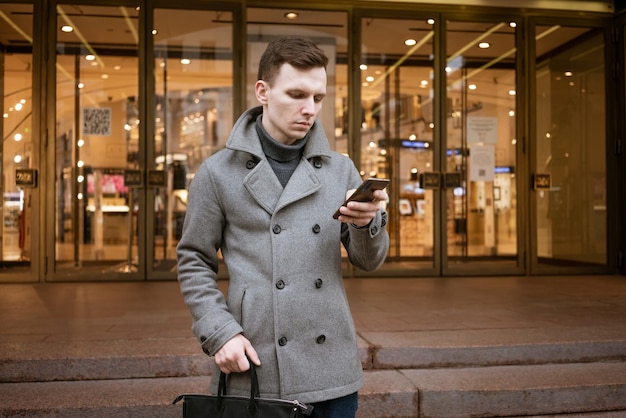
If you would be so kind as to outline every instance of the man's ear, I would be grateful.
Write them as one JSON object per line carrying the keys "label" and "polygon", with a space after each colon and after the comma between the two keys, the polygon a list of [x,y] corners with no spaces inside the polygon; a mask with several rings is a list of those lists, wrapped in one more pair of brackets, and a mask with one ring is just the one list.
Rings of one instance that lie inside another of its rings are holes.
{"label": "man's ear", "polygon": [[268,87],[267,82],[266,82],[262,80],[258,80],[255,84],[255,94],[258,101],[263,105],[267,104],[267,99]]}

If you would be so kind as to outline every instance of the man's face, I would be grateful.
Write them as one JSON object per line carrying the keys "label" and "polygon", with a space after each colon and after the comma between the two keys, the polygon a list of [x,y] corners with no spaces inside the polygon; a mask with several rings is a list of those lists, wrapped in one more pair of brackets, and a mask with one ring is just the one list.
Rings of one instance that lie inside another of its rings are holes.
{"label": "man's face", "polygon": [[322,99],[326,96],[327,71],[322,67],[300,70],[286,63],[281,67],[277,76],[271,86],[266,81],[260,80],[255,84],[256,97],[264,108],[262,119],[262,125],[272,138],[279,142],[286,144],[291,144],[297,140],[303,138],[311,128],[322,106]]}

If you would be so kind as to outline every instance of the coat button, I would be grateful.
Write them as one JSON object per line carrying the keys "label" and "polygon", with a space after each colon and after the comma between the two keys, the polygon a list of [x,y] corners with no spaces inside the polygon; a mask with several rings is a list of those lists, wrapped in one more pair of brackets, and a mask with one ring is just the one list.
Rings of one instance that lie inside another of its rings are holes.
{"label": "coat button", "polygon": [[315,159],[313,162],[313,166],[318,169],[322,168],[322,161],[319,159]]}
{"label": "coat button", "polygon": [[252,160],[248,160],[246,163],[246,168],[249,169],[253,169],[256,165],[257,164],[256,161]]}
{"label": "coat button", "polygon": [[325,335],[321,335],[316,338],[316,342],[319,344],[323,344],[324,343],[326,339]]}
{"label": "coat button", "polygon": [[283,280],[279,280],[278,282],[277,280],[276,287],[278,289],[284,289],[285,285],[285,282]]}
{"label": "coat button", "polygon": [[319,224],[315,224],[312,228],[312,231],[316,234],[318,234],[321,230],[321,228]]}
{"label": "coat button", "polygon": [[282,337],[278,340],[278,344],[281,346],[285,346],[287,343],[287,339],[286,337]]}
{"label": "coat button", "polygon": [[315,280],[315,286],[317,289],[321,288],[323,284],[323,280],[320,278],[319,278]]}
{"label": "coat button", "polygon": [[280,234],[281,232],[281,227],[278,225],[274,225],[272,229],[273,233],[276,234]]}
{"label": "coat button", "polygon": [[375,227],[372,227],[371,231],[372,235],[376,235],[378,231],[378,227],[374,226]]}

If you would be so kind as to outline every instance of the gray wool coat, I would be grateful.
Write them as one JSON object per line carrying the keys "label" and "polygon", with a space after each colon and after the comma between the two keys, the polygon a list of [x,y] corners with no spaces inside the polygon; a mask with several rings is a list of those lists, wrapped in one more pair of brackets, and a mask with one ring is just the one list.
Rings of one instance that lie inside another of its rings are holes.
{"label": "gray wool coat", "polygon": [[[258,369],[261,396],[312,402],[332,399],[354,393],[362,386],[363,380],[354,327],[341,276],[341,244],[345,247],[350,260],[355,266],[368,271],[376,269],[384,262],[389,246],[385,212],[381,210],[367,228],[355,228],[333,219],[332,215],[345,199],[346,190],[358,187],[361,177],[350,159],[331,150],[321,125],[317,121],[312,128],[300,162],[284,190],[264,155],[254,125],[262,107],[246,111],[235,124],[225,148],[211,156],[201,165],[190,185],[188,206],[181,239],[177,247],[178,275],[181,291],[192,316],[192,330],[199,339],[206,354],[213,355],[233,336],[243,333],[259,354],[262,364]],[[229,375],[228,394],[249,395],[250,383],[248,373]],[[228,269],[229,286],[226,298],[217,288],[218,254],[220,249]],[[211,387],[216,394],[219,371],[216,367]]]}

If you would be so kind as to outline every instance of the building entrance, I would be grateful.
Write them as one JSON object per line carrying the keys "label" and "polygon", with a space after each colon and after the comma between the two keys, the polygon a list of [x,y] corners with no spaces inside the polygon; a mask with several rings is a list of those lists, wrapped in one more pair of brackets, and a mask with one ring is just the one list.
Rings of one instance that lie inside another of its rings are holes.
{"label": "building entrance", "polygon": [[[1,84],[3,93],[2,146],[2,212],[0,281],[139,280],[176,278],[176,248],[186,210],[187,188],[201,162],[224,147],[235,119],[255,102],[253,90],[259,56],[271,38],[295,33],[313,38],[328,54],[328,91],[320,118],[332,148],[351,157],[363,176],[390,178],[388,210],[391,245],[387,261],[376,276],[436,276],[538,274],[609,271],[616,266],[618,236],[609,225],[616,224],[620,202],[611,196],[618,168],[612,163],[615,111],[607,104],[619,94],[609,91],[620,83],[610,75],[615,48],[607,48],[613,16],[582,0],[580,12],[534,10],[467,5],[463,9],[410,3],[365,5],[361,2],[310,9],[286,8],[265,4],[245,8],[245,2],[132,1],[120,6],[111,1],[87,0],[70,4],[55,0],[0,2]],[[346,261],[346,277],[372,274],[353,270]]]}

